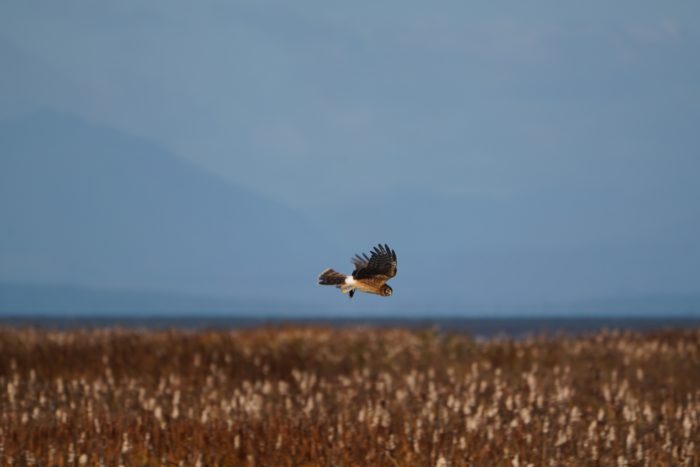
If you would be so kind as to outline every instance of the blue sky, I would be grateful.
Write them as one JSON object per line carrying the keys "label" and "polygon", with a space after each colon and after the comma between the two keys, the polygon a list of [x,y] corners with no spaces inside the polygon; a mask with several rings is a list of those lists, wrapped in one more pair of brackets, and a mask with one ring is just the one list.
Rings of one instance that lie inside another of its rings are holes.
{"label": "blue sky", "polygon": [[[600,289],[573,289],[570,298],[620,294],[700,292],[687,273],[698,256],[700,140],[697,124],[700,119],[700,5],[695,2],[439,2],[355,2],[339,5],[325,2],[127,1],[103,4],[87,1],[39,1],[5,2],[0,7],[0,50],[5,65],[0,73],[0,119],[12,120],[46,108],[152,141],[213,174],[291,207],[330,232],[353,253],[376,239],[420,245],[420,238],[406,237],[413,206],[420,205],[415,216],[437,212],[436,228],[423,231],[424,251],[436,248],[449,257],[479,257],[487,271],[495,257],[537,259],[537,251],[632,248],[623,261],[606,262],[605,254],[590,267],[604,272]],[[674,266],[662,277],[654,274],[644,254],[651,252]],[[630,258],[638,258],[646,275],[629,266]],[[445,225],[462,236],[463,242],[442,231]],[[461,209],[472,204],[499,208]]]}
{"label": "blue sky", "polygon": [[[9,71],[21,95],[5,86],[4,117],[39,107],[55,107],[152,139],[210,170],[299,207],[318,205],[326,191],[339,188],[348,198],[360,182],[377,191],[407,186],[460,195],[505,196],[559,178],[576,178],[594,163],[608,164],[615,175],[630,161],[640,161],[642,171],[656,172],[659,158],[682,158],[696,142],[691,122],[698,114],[700,63],[692,58],[698,47],[698,7],[691,2],[664,4],[656,2],[590,2],[575,6],[550,2],[485,6],[455,2],[425,5],[402,2],[333,6],[325,3],[225,2],[122,2],[102,7],[89,2],[5,2],[1,22],[3,41],[24,55],[29,68],[43,68],[27,82],[22,70]],[[314,183],[297,186],[299,180],[312,179]]]}

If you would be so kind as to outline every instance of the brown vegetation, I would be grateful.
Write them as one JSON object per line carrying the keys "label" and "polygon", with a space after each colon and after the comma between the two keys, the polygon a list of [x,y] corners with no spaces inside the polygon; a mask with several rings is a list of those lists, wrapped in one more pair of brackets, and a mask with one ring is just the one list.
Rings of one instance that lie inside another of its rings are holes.
{"label": "brown vegetation", "polygon": [[220,332],[105,330],[50,331],[0,328],[0,465],[253,465],[569,465],[698,465],[700,461],[700,330],[668,331],[644,334],[607,332],[576,338],[495,339],[478,343],[465,335],[395,329],[295,327],[278,327]]}

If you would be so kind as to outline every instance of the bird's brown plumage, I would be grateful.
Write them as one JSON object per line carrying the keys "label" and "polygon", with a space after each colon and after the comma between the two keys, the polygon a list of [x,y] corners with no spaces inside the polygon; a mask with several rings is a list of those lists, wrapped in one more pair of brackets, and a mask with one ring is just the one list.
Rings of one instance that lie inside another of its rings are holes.
{"label": "bird's brown plumage", "polygon": [[346,276],[331,269],[325,270],[319,277],[319,285],[336,285],[343,293],[348,292],[351,298],[356,290],[386,296],[390,296],[394,290],[385,283],[397,274],[397,255],[387,244],[374,246],[369,256],[364,253],[355,255],[351,260],[355,268],[351,276]]}

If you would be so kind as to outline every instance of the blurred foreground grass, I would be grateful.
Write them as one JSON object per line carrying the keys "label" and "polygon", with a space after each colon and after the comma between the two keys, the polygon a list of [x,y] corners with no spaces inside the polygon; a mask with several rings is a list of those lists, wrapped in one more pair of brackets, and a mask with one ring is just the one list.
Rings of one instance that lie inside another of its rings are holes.
{"label": "blurred foreground grass", "polygon": [[460,334],[439,334],[431,330],[310,327],[273,327],[243,330],[200,332],[113,329],[64,331],[0,328],[0,465],[420,465],[700,465],[700,330],[663,331],[641,334],[608,331],[575,338],[536,337],[520,340],[494,339],[480,343]]}

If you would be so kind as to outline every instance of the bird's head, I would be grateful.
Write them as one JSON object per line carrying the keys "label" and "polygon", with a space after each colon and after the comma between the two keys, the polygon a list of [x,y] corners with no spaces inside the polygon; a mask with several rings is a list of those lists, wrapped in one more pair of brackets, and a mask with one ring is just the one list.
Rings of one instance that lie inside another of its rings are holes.
{"label": "bird's head", "polygon": [[389,286],[385,284],[380,289],[381,296],[385,296],[387,297],[392,295],[393,291],[393,289]]}

